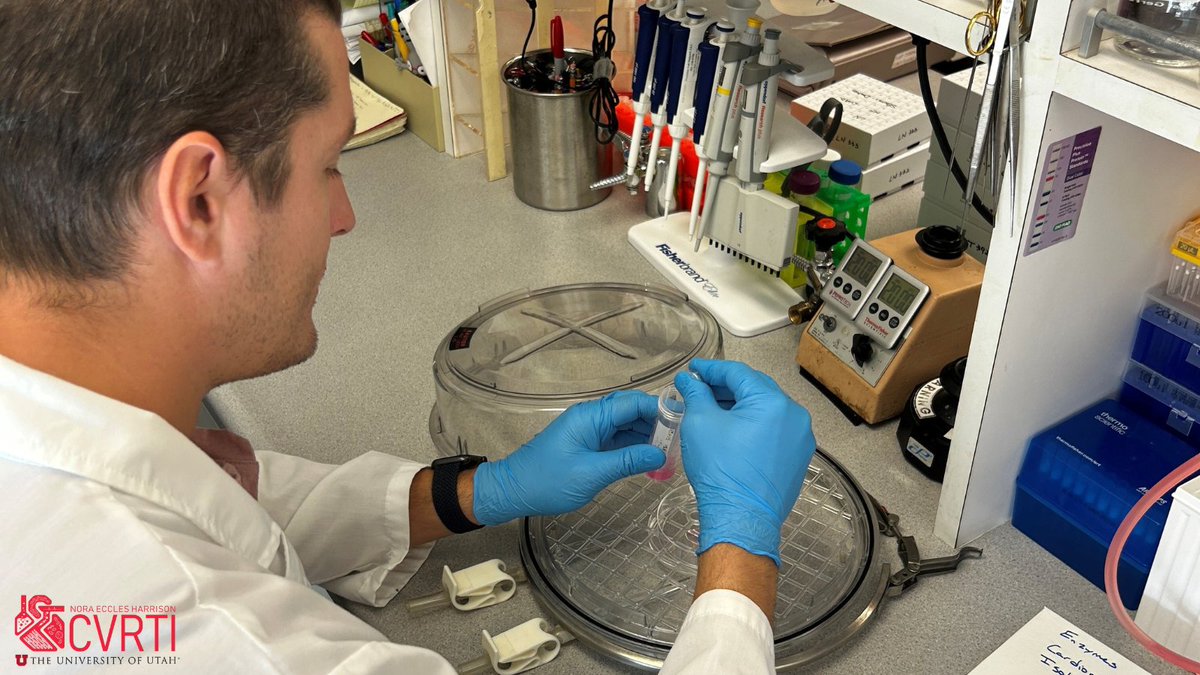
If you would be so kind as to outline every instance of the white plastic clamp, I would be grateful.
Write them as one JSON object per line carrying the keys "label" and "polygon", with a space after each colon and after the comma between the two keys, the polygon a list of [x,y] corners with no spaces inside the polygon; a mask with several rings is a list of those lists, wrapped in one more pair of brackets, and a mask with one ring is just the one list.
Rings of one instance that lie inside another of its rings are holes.
{"label": "white plastic clamp", "polygon": [[535,618],[492,637],[486,630],[482,631],[482,646],[491,662],[493,670],[500,675],[511,675],[529,670],[552,660],[558,655],[561,649],[561,643],[558,637],[551,632],[551,627],[544,619]]}
{"label": "white plastic clamp", "polygon": [[447,565],[443,567],[442,583],[450,599],[450,605],[461,611],[469,611],[497,604],[506,601],[514,595],[516,583],[513,577],[507,573],[505,564],[500,559],[492,559],[453,573]]}

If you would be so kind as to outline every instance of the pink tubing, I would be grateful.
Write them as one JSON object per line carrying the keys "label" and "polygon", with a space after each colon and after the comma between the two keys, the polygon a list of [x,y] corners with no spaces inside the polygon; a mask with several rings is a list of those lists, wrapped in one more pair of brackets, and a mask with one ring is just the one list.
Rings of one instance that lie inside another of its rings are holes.
{"label": "pink tubing", "polygon": [[1194,673],[1200,673],[1200,663],[1183,656],[1161,645],[1134,623],[1122,604],[1118,590],[1117,573],[1120,556],[1127,541],[1134,528],[1155,503],[1169,492],[1187,480],[1200,469],[1200,454],[1176,469],[1160,481],[1137,502],[1118,528],[1107,555],[1104,574],[1106,592],[1110,607],[1122,627],[1148,651],[1169,663]]}

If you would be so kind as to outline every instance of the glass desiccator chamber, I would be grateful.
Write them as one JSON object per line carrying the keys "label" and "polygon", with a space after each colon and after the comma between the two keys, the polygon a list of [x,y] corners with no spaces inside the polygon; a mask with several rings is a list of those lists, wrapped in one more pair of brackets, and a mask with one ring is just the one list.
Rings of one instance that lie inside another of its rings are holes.
{"label": "glass desiccator chamber", "polygon": [[434,369],[436,400],[430,419],[430,433],[441,454],[475,453],[495,458],[505,456],[532,438],[568,406],[616,391],[636,389],[656,394],[695,358],[722,358],[722,331],[711,314],[676,291],[658,286],[594,282],[513,293],[487,303],[449,333],[436,350]]}

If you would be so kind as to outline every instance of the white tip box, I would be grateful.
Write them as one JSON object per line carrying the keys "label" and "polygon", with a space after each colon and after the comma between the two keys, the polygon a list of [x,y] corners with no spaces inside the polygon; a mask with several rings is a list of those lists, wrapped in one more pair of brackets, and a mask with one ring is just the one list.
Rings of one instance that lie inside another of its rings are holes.
{"label": "white tip box", "polygon": [[894,193],[923,179],[930,154],[930,141],[926,141],[878,164],[869,166],[864,169],[859,190],[875,199]]}
{"label": "white tip box", "polygon": [[847,159],[853,160],[863,167],[872,165],[930,139],[932,132],[931,125],[920,97],[891,85],[862,74],[857,74],[847,79],[793,100],[790,107],[792,115],[807,125],[828,98],[835,98],[843,104],[843,114],[840,129],[830,146]]}

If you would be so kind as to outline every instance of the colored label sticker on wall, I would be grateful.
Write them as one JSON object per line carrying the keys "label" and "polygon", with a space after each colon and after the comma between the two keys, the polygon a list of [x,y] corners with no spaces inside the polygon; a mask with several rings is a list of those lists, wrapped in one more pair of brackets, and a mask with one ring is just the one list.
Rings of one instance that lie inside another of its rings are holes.
{"label": "colored label sticker on wall", "polygon": [[1098,147],[1102,127],[1096,127],[1051,144],[1046,150],[1040,180],[1035,187],[1035,196],[1023,252],[1025,257],[1072,238],[1078,229],[1079,218]]}

